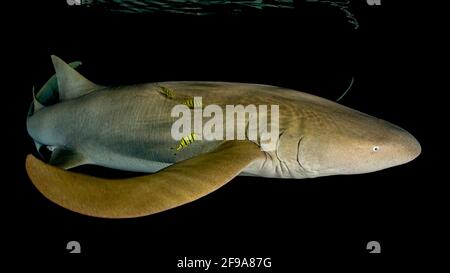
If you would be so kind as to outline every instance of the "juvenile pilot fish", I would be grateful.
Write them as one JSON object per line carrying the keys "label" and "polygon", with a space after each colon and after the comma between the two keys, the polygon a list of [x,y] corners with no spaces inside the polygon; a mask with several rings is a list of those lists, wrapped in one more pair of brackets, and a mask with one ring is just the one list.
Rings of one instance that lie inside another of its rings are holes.
{"label": "juvenile pilot fish", "polygon": [[197,137],[195,133],[192,133],[187,136],[182,138],[180,141],[178,146],[176,150],[179,151],[187,147],[192,143],[197,140]]}
{"label": "juvenile pilot fish", "polygon": [[[139,217],[163,211],[195,200],[219,188],[238,175],[297,179],[336,175],[368,173],[407,163],[417,157],[422,152],[418,141],[406,131],[395,125],[317,96],[284,88],[266,85],[222,82],[175,82],[153,83],[111,88],[92,83],[73,69],[80,63],[68,65],[57,57],[51,56],[57,74],[36,95],[27,120],[27,130],[38,148],[45,146],[53,150],[49,164],[43,162],[30,155],[26,159],[26,166],[29,177],[40,192],[54,202],[68,209],[87,215],[111,218]],[[183,146],[175,153],[173,148],[181,144],[171,137],[171,127],[175,119],[171,115],[171,110],[177,102],[176,98],[202,97],[203,104],[230,105],[279,105],[279,136],[273,151],[262,151],[260,140],[197,140],[191,135]],[[84,164],[93,164],[122,170],[154,173],[144,176],[125,179],[104,179],[65,170]],[[51,103],[56,91],[59,95],[59,102]]]}

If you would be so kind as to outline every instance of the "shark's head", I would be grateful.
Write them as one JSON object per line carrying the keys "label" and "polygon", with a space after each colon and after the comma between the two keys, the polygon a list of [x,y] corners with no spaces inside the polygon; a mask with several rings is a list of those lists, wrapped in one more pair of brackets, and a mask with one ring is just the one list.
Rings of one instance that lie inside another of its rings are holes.
{"label": "shark's head", "polygon": [[312,177],[319,176],[341,174],[356,174],[372,172],[406,163],[417,157],[421,152],[421,147],[419,143],[411,134],[399,127],[388,122],[352,110],[352,113],[345,112],[337,112],[335,116],[329,116],[319,122],[312,123],[310,128],[304,132],[298,146],[298,162]]}

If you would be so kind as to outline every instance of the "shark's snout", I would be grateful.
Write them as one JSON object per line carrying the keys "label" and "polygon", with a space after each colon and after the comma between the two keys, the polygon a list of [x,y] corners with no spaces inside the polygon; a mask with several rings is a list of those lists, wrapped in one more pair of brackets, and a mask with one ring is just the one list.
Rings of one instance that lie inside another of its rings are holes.
{"label": "shark's snout", "polygon": [[421,146],[419,142],[413,135],[406,131],[405,130],[400,138],[398,145],[398,156],[399,160],[398,165],[407,163],[413,160],[419,156],[422,150]]}
{"label": "shark's snout", "polygon": [[311,173],[312,177],[328,175],[343,174],[356,174],[372,172],[408,163],[418,157],[421,152],[421,146],[418,140],[411,134],[405,130],[391,123],[375,118],[368,116],[362,116],[360,120],[351,119],[342,121],[341,125],[347,130],[340,130],[332,134],[328,132],[304,137],[303,144],[300,148],[299,153],[301,155],[299,161],[304,169]]}

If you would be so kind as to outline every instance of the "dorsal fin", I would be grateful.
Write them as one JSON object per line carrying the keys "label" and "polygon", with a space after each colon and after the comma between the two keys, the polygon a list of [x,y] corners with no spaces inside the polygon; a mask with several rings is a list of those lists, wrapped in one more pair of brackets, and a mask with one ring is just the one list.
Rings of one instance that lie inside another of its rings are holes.
{"label": "dorsal fin", "polygon": [[63,101],[73,99],[87,94],[93,91],[101,88],[100,86],[95,84],[88,80],[62,60],[58,57],[53,55],[51,57],[55,70],[58,84],[59,94],[60,100]]}
{"label": "dorsal fin", "polygon": [[33,85],[32,92],[33,98],[34,112],[36,112],[43,108],[45,107],[37,100],[35,93],[35,89]]}
{"label": "dorsal fin", "polygon": [[[43,104],[44,105],[54,104],[58,102],[59,97],[58,92],[58,84],[56,76],[56,74],[54,74],[41,88],[35,95],[37,100]],[[75,62],[69,63],[68,65],[74,69],[78,67],[82,64],[79,60]]]}

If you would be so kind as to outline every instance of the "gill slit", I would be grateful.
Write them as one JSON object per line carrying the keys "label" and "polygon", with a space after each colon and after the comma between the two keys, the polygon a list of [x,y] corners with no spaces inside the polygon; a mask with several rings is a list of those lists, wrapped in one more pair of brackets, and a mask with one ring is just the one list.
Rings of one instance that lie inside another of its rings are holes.
{"label": "gill slit", "polygon": [[281,176],[285,175],[285,173],[287,173],[292,176],[291,172],[289,168],[285,162],[278,156],[278,150],[281,140],[280,142],[282,135],[288,130],[283,130],[279,135],[277,141],[276,149],[275,154],[279,163],[279,164],[276,165],[276,172],[281,174]]}
{"label": "gill slit", "polygon": [[301,141],[302,141],[304,136],[301,136],[298,142],[297,147],[297,154],[296,158],[299,165],[302,170],[305,170],[304,166],[302,164],[299,159],[300,149]]}

